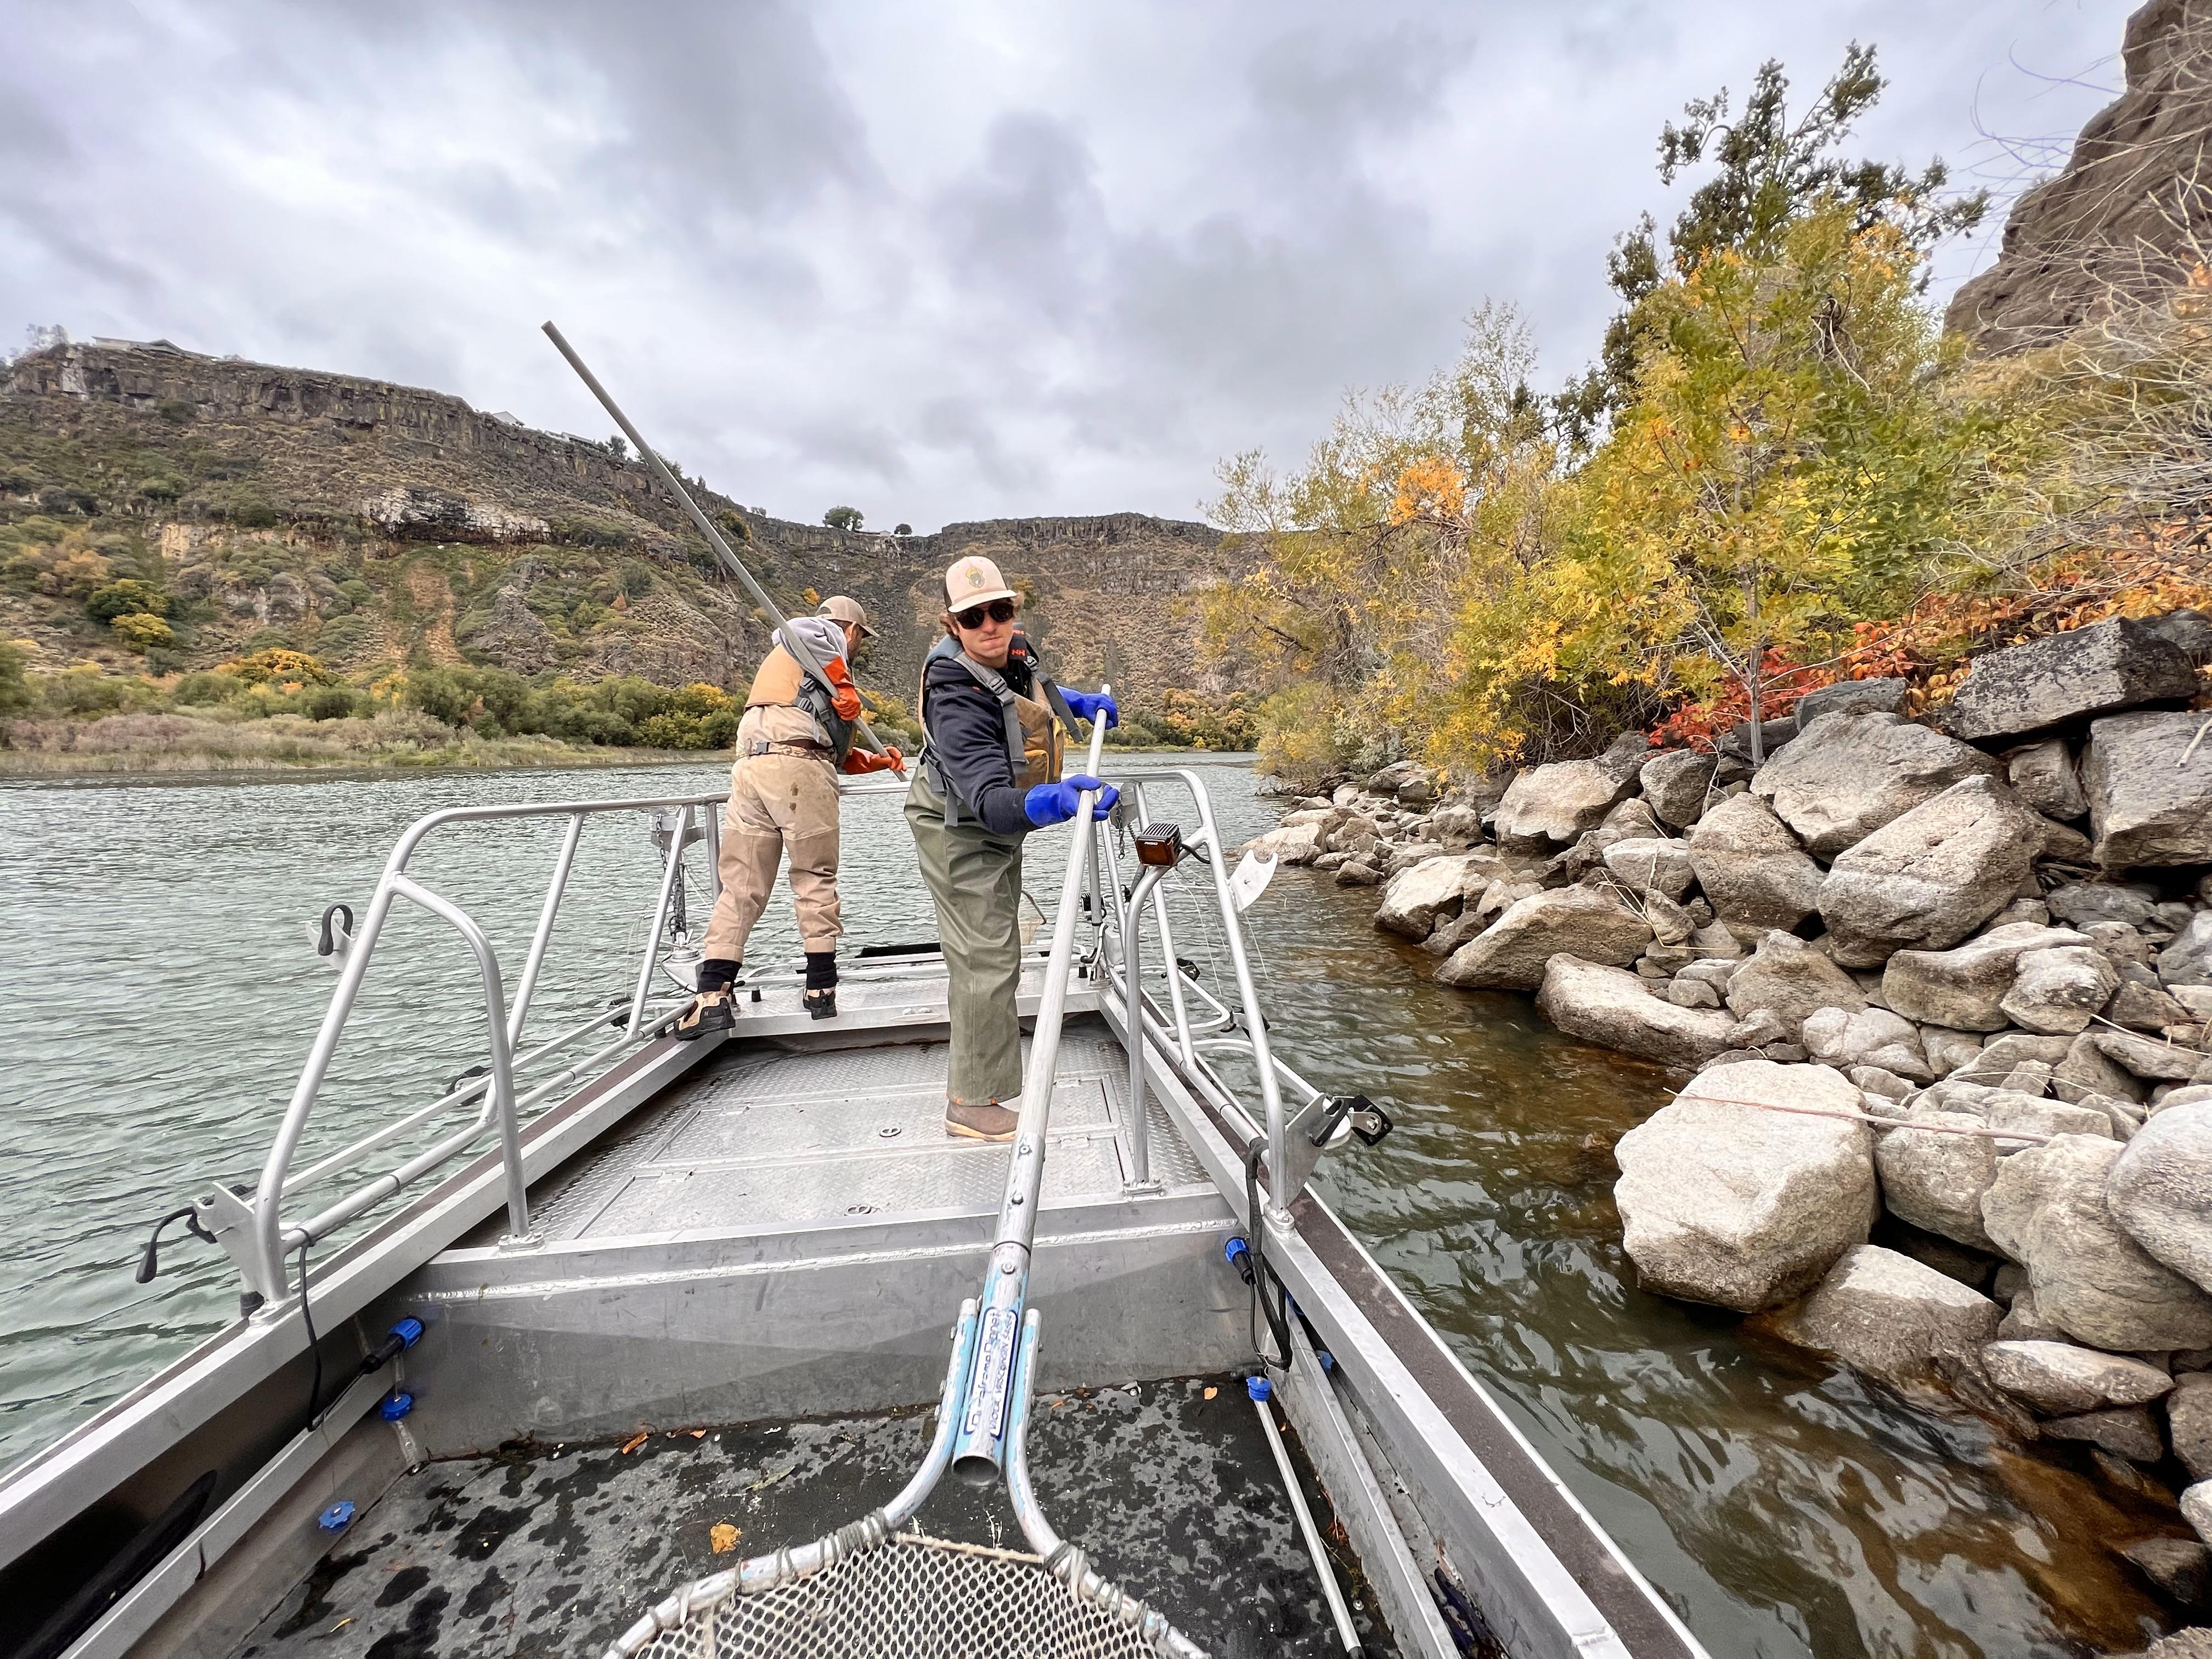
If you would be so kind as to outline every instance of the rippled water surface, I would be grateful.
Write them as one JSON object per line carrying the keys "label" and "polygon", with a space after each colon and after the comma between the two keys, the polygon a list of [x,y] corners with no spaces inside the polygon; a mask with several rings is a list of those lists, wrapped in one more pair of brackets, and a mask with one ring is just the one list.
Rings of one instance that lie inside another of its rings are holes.
{"label": "rippled water surface", "polygon": [[[1291,870],[1250,915],[1277,1048],[1320,1086],[1373,1096],[1400,1124],[1382,1147],[1339,1155],[1316,1178],[1333,1202],[1719,1659],[1753,1655],[2080,1655],[2139,1647],[2160,1615],[2106,1542],[2173,1527],[2172,1516],[2088,1475],[2079,1453],[2013,1448],[1971,1421],[1935,1418],[1716,1313],[1640,1294],[1620,1248],[1607,1145],[1665,1098],[1667,1075],[1553,1034],[1523,1000],[1443,992],[1426,981],[1431,959],[1372,930],[1373,896]],[[719,766],[630,770],[0,787],[0,1178],[10,1224],[0,1231],[0,1462],[31,1450],[224,1321],[237,1288],[219,1253],[187,1239],[168,1246],[156,1285],[136,1286],[131,1271],[151,1219],[214,1178],[253,1178],[332,985],[307,930],[327,902],[363,907],[395,837],[422,813],[459,804],[709,793],[723,781]],[[466,960],[439,923],[410,915],[397,921],[310,1140],[310,1154],[399,1103],[417,1104],[481,1052]],[[545,1035],[597,1006],[648,921],[653,859],[637,820],[623,817],[587,833],[531,1030]],[[416,867],[486,921],[504,961],[520,962],[558,842],[556,828],[479,829],[446,853],[434,841]],[[845,822],[848,945],[927,936],[927,907],[893,800],[849,801]],[[1273,821],[1241,765],[1207,763],[1217,806],[1233,839]],[[778,899],[751,956],[796,951],[787,905]],[[1029,884],[1048,901],[1056,859],[1041,845]]]}

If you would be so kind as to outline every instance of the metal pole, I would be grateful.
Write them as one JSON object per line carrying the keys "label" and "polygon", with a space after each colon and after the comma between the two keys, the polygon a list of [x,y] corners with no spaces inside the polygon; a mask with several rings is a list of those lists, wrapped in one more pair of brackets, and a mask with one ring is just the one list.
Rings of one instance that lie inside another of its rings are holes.
{"label": "metal pole", "polygon": [[584,818],[580,813],[570,819],[549,886],[538,923],[517,989],[515,1003],[509,1018],[508,1039],[510,1048],[519,1041],[537,981],[583,827]]}
{"label": "metal pole", "polygon": [[[1183,985],[1166,895],[1164,882],[1154,888],[1151,901],[1168,970],[1167,979],[1178,1045],[1186,1061],[1194,1058],[1190,1023],[1184,996]],[[1150,827],[1151,820],[1144,785],[1136,784],[1135,792],[1137,821],[1140,828]]]}
{"label": "metal pole", "polygon": [[690,822],[691,806],[682,807],[681,817],[674,834],[660,885],[647,950],[635,991],[626,1035],[634,1037],[639,1030],[659,954],[662,931],[665,923]]}
{"label": "metal pole", "polygon": [[486,1010],[492,1108],[496,1116],[507,1185],[510,1232],[501,1244],[517,1246],[533,1243],[529,1235],[526,1192],[500,974],[495,956],[481,929],[460,908],[404,875],[393,877],[392,884],[400,893],[446,920],[460,932],[478,965]]}
{"label": "metal pole", "polygon": [[[1072,963],[1079,894],[1085,878],[1097,792],[1080,791],[1039,1011],[1036,1018],[1013,1150],[987,1273],[974,1376],[964,1401],[952,1465],[957,1476],[971,1485],[988,1484],[1002,1467],[1007,1421],[1042,1173],[1059,1043]],[[1105,728],[1103,716],[1093,716],[1088,767],[1096,773]]]}
{"label": "metal pole", "polygon": [[1269,1407],[1268,1397],[1272,1390],[1262,1378],[1254,1380],[1254,1403],[1288,1494],[1304,1539],[1312,1558],[1341,1642],[1346,1653],[1359,1653],[1361,1646],[1354,1624]]}
{"label": "metal pole", "polygon": [[[787,618],[754,578],[681,483],[646,441],[550,320],[542,325],[543,330],[645,460],[682,506],[728,571],[737,578],[755,602],[770,617],[787,650],[816,678],[826,681],[825,668],[789,625]],[[863,719],[855,721],[855,732],[867,748],[878,753],[887,752]]]}

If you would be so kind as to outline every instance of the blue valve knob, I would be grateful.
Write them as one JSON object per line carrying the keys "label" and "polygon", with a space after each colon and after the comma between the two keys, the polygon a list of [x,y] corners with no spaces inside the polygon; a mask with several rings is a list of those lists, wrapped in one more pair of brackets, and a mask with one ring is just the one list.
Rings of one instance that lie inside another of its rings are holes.
{"label": "blue valve knob", "polygon": [[1246,1380],[1248,1395],[1253,1401],[1264,1402],[1272,1398],[1272,1383],[1267,1376],[1255,1375]]}
{"label": "blue valve knob", "polygon": [[1253,1282],[1254,1275],[1250,1249],[1246,1240],[1239,1236],[1231,1236],[1224,1244],[1224,1260],[1237,1270],[1248,1286]]}
{"label": "blue valve knob", "polygon": [[380,1401],[378,1413],[383,1421],[396,1423],[409,1415],[414,1408],[415,1398],[410,1392],[395,1389]]}
{"label": "blue valve knob", "polygon": [[321,1512],[318,1519],[318,1526],[325,1531],[333,1533],[342,1532],[350,1524],[356,1512],[356,1505],[351,1500],[340,1500]]}
{"label": "blue valve knob", "polygon": [[423,1334],[424,1327],[420,1320],[411,1316],[404,1317],[392,1327],[390,1334],[399,1340],[404,1348],[412,1348]]}

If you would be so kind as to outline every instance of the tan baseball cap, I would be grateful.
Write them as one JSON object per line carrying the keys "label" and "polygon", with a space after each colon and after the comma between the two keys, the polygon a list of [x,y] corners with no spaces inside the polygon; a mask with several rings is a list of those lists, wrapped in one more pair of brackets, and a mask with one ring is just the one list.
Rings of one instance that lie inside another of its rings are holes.
{"label": "tan baseball cap", "polygon": [[956,612],[1001,599],[1018,600],[1018,596],[1007,586],[996,563],[981,556],[968,556],[957,562],[947,569],[945,578],[947,609]]}
{"label": "tan baseball cap", "polygon": [[874,637],[877,631],[869,625],[864,607],[854,599],[842,595],[833,595],[822,602],[817,614],[822,617],[854,625],[864,637]]}

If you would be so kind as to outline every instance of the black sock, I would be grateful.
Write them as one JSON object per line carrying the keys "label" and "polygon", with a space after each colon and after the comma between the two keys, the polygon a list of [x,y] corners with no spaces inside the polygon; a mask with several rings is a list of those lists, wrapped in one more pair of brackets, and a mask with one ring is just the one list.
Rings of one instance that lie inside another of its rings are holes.
{"label": "black sock", "polygon": [[703,993],[728,988],[733,984],[742,966],[740,962],[726,959],[705,959],[700,964],[696,982],[698,991]]}
{"label": "black sock", "polygon": [[837,984],[836,957],[834,949],[828,951],[809,951],[805,953],[805,988],[810,990],[833,988]]}

